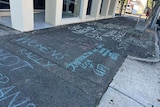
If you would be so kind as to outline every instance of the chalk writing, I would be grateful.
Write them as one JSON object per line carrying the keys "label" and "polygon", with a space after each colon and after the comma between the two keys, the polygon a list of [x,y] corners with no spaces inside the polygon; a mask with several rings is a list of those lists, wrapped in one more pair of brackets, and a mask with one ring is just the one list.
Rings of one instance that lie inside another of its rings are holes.
{"label": "chalk writing", "polygon": [[[133,37],[128,37],[128,38],[126,38],[123,40],[123,42],[120,43],[118,46],[118,49],[123,49],[126,50],[129,47],[130,44],[134,45],[135,46],[141,47],[147,49],[147,45],[145,45],[145,43],[151,43],[147,41],[142,41],[142,40],[139,40]],[[144,43],[144,42],[146,42]]]}
{"label": "chalk writing", "polygon": [[17,70],[27,67],[34,69],[33,68],[32,66],[29,62],[21,60],[18,56],[13,55],[6,51],[1,48],[0,49],[0,67],[5,67],[9,69],[11,70],[9,71],[13,71]]}
{"label": "chalk writing", "polygon": [[111,70],[109,68],[101,64],[98,64],[96,69],[92,69],[94,70],[94,74],[95,73],[99,76],[105,76],[107,72],[107,71]]}
{"label": "chalk writing", "polygon": [[[121,38],[125,36],[126,34],[126,32],[122,31],[113,30],[106,33],[106,30],[104,29],[109,28],[113,28],[111,29],[115,28],[119,30],[119,29],[123,29],[128,28],[128,26],[124,26],[115,24],[104,24],[96,22],[90,22],[92,23],[87,23],[85,24],[89,26],[87,26],[83,27],[79,25],[77,25],[69,27],[67,28],[70,30],[74,33],[81,34],[85,34],[86,37],[94,38],[99,41],[102,41],[103,39],[103,37],[107,37],[111,36],[113,40],[121,41]],[[95,27],[92,26],[97,26]]]}
{"label": "chalk writing", "polygon": [[8,77],[3,75],[3,74],[0,73],[0,84],[4,84],[9,82],[9,78]]}
{"label": "chalk writing", "polygon": [[[16,104],[15,105],[16,101],[20,95],[21,93],[21,91],[16,92],[12,93],[12,90],[16,88],[15,86],[10,86],[8,87],[0,88],[0,102],[4,102],[2,101],[6,102],[6,100],[9,100],[9,103],[7,107],[19,107],[23,105],[23,106],[27,104],[27,106],[25,107],[35,107],[37,106],[33,103],[29,103],[30,101],[30,99],[29,98],[25,98],[25,100],[23,100],[20,102]],[[0,73],[0,76],[2,76],[8,79],[6,80],[8,81],[2,82],[0,82],[0,84],[4,84],[5,82],[5,84],[9,82],[9,78],[8,77],[3,75],[3,74]]]}
{"label": "chalk writing", "polygon": [[96,75],[101,76],[105,76],[106,74],[106,73],[111,69],[106,66],[102,64],[99,64],[95,65],[94,66],[93,61],[94,60],[90,59],[92,55],[95,55],[93,54],[98,53],[102,55],[102,57],[106,57],[109,56],[112,60],[116,61],[118,59],[119,55],[120,54],[116,53],[110,52],[112,51],[104,47],[104,44],[99,44],[98,46],[91,51],[85,53],[78,57],[72,62],[68,64],[67,64],[66,68],[70,68],[72,72],[75,72],[78,67],[82,68],[83,69],[92,69]]}
{"label": "chalk writing", "polygon": [[34,62],[39,65],[43,67],[51,67],[55,65],[56,64],[51,63],[53,62],[47,61],[43,58],[33,53],[26,49],[23,48],[21,49],[17,51],[15,51],[21,55],[25,55],[26,57]]}
{"label": "chalk writing", "polygon": [[140,47],[147,48],[147,45],[143,45],[145,44],[140,40],[137,39],[133,37],[130,37],[128,38],[124,41],[133,45],[139,46]]}
{"label": "chalk writing", "polygon": [[99,35],[102,34],[102,33],[97,30],[104,31],[101,29],[94,29],[94,28],[89,26],[83,27],[79,25],[75,25],[77,26],[68,27],[68,29],[72,31],[74,33],[81,34],[85,34],[86,37],[95,38],[97,40],[101,41],[103,38]]}
{"label": "chalk writing", "polygon": [[115,24],[110,23],[106,24],[97,22],[90,22],[85,24],[90,25],[97,26],[99,28],[104,28],[102,29],[109,28],[122,29],[126,29],[130,27],[131,26],[127,26]]}
{"label": "chalk writing", "polygon": [[86,33],[93,30],[95,29],[92,27],[87,26],[86,28],[81,27],[83,26],[77,25],[75,26],[68,27],[68,29],[72,30],[73,33],[82,34]]}
{"label": "chalk writing", "polygon": [[102,35],[104,37],[112,37],[112,39],[116,41],[121,42],[123,37],[126,35],[126,32],[116,30],[112,30]]}
{"label": "chalk writing", "polygon": [[29,46],[36,49],[44,54],[50,54],[50,56],[58,60],[61,60],[69,56],[67,53],[65,53],[59,52],[59,51],[54,49],[50,47],[48,47],[39,43],[35,40],[30,39],[32,38],[27,37],[24,37],[17,39],[16,42],[20,42],[27,45],[28,46]]}

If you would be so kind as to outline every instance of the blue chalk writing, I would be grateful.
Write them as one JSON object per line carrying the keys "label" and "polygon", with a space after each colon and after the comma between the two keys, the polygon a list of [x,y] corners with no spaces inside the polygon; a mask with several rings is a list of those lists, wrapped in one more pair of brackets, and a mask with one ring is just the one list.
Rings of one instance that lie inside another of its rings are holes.
{"label": "blue chalk writing", "polygon": [[28,50],[23,48],[24,49],[21,49],[17,51],[15,51],[21,55],[24,55],[29,59],[41,66],[46,67],[51,67],[55,65],[56,64],[51,63],[53,62],[48,61],[44,63],[45,59],[40,57],[41,56],[36,55]]}
{"label": "blue chalk writing", "polygon": [[0,84],[4,84],[9,82],[9,78],[6,76],[2,76],[4,75],[0,73]]}
{"label": "blue chalk writing", "polygon": [[25,61],[24,60],[25,64],[24,65],[17,67],[14,68],[9,71],[14,71],[20,69],[21,69],[28,66],[29,67],[33,69],[33,67],[29,62]]}
{"label": "blue chalk writing", "polygon": [[[5,92],[5,95],[2,95],[4,96],[0,98],[0,103],[2,101],[10,98],[13,97],[8,106],[9,107],[17,107],[26,103],[30,100],[28,99],[27,99],[23,101],[22,102],[15,105],[13,105],[13,104],[19,95],[20,93],[20,91],[17,92],[7,96],[5,96],[6,94]],[[13,85],[8,91],[7,93],[13,89],[14,87]]]}
{"label": "blue chalk writing", "polygon": [[103,57],[105,57],[109,56],[111,59],[116,61],[120,55],[118,53],[110,52],[112,51],[104,47],[104,44],[100,44],[96,47],[98,48],[93,49],[93,52],[97,52],[101,54],[102,54]]}
{"label": "blue chalk writing", "polygon": [[14,71],[22,68],[27,67],[33,68],[31,64],[29,62],[20,60],[21,59],[17,56],[15,56],[11,54],[8,52],[6,52],[2,49],[0,49],[0,66],[9,68],[11,70],[9,71]]}
{"label": "blue chalk writing", "polygon": [[0,89],[0,101],[4,100],[1,98],[3,97],[9,92],[15,88],[15,86],[11,86],[9,87],[8,87]]}
{"label": "blue chalk writing", "polygon": [[[0,88],[0,102],[7,100],[10,100],[8,106],[6,107],[21,107],[19,106],[26,104],[24,105],[28,104],[27,105],[26,107],[36,107],[35,104],[31,103],[27,103],[31,100],[29,98],[25,98],[25,100],[23,100],[20,102],[16,104],[14,103],[16,103],[16,99],[18,99],[18,95],[19,96],[21,92],[19,91],[12,94],[10,94],[13,89],[15,89],[15,86],[8,86],[10,87]],[[9,78],[8,77],[3,75],[3,74],[0,73],[0,83],[8,83],[9,82]],[[4,81],[1,81],[1,78],[8,78]]]}
{"label": "blue chalk writing", "polygon": [[68,57],[70,56],[66,53],[59,52],[59,51],[54,49],[50,47],[48,47],[39,43],[37,42],[39,41],[33,40],[30,38],[26,37],[22,37],[22,38],[17,39],[16,42],[20,42],[27,45],[28,46],[29,46],[36,49],[44,54],[51,54],[49,55],[58,60],[61,60],[67,57]]}
{"label": "blue chalk writing", "polygon": [[82,67],[80,68],[86,69],[93,61],[89,59],[88,58],[85,62],[80,65]]}
{"label": "blue chalk writing", "polygon": [[20,59],[16,56],[5,56],[1,58],[0,59],[0,66],[13,66],[19,63]]}
{"label": "blue chalk writing", "polygon": [[74,72],[78,66],[82,64],[83,62],[84,61],[90,56],[94,53],[92,52],[87,52],[77,58],[71,63],[70,63],[65,67],[67,68],[72,67],[72,71]]}
{"label": "blue chalk writing", "polygon": [[44,67],[48,67],[56,65],[54,64],[49,61],[48,60],[47,64],[41,65]]}
{"label": "blue chalk writing", "polygon": [[107,67],[101,64],[98,64],[96,69],[93,69],[95,74],[97,74],[99,76],[105,76],[106,74],[110,69]]}
{"label": "blue chalk writing", "polygon": [[70,68],[72,72],[75,72],[78,67],[82,68],[83,69],[88,69],[86,68],[90,69],[89,68],[93,70],[95,74],[102,77],[103,76],[105,76],[110,69],[111,68],[109,68],[106,66],[102,64],[93,65],[94,62],[93,61],[90,57],[96,53],[98,53],[102,55],[102,57],[110,57],[112,60],[117,61],[119,56],[121,56],[117,53],[111,52],[112,51],[104,47],[104,44],[98,44],[92,51],[86,52],[80,56],[73,60],[75,61],[72,62],[67,64],[66,68]]}

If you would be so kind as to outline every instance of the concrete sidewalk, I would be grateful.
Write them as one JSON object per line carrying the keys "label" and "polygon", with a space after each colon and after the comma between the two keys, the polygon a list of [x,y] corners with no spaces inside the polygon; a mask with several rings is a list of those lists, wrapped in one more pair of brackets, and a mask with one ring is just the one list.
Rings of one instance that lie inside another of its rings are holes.
{"label": "concrete sidewalk", "polygon": [[141,62],[127,58],[123,64],[114,78],[107,91],[104,95],[98,107],[160,107],[160,63],[149,63]]}
{"label": "concrete sidewalk", "polygon": [[[77,24],[63,26],[47,29],[23,33],[18,32],[18,34],[11,31],[14,29],[3,29],[0,39],[0,77],[0,89],[1,93],[0,102],[0,106],[5,107],[9,106],[42,107],[95,107],[99,105],[99,107],[129,107],[142,106],[152,107],[152,105],[156,107],[159,103],[159,71],[159,63],[156,64],[150,63],[139,62],[129,58],[139,59],[145,61],[154,62],[158,60],[157,53],[159,56],[159,51],[157,51],[157,41],[155,32],[149,30],[145,34],[141,32],[137,32],[133,29],[137,21],[127,18],[112,18],[114,19],[109,19]],[[153,89],[155,92],[156,96],[154,96]],[[5,34],[5,32],[10,32],[9,34]],[[101,99],[104,93],[104,97]]]}

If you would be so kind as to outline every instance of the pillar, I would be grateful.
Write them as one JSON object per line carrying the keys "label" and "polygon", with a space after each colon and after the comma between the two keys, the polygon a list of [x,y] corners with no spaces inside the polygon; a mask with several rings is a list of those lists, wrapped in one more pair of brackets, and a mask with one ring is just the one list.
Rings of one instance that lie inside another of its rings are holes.
{"label": "pillar", "polygon": [[99,16],[100,8],[102,0],[93,0],[92,2],[91,15],[93,17],[97,19]]}
{"label": "pillar", "polygon": [[34,29],[34,23],[33,8],[33,0],[10,0],[10,4],[11,16],[11,20],[12,26],[13,28],[18,30],[21,31],[29,31]]}
{"label": "pillar", "polygon": [[45,3],[45,22],[50,24],[54,26],[60,25],[61,24],[62,14],[62,10],[63,0],[46,0]]}
{"label": "pillar", "polygon": [[108,15],[108,13],[110,5],[111,0],[103,0],[102,8],[101,13],[101,15],[107,17]]}
{"label": "pillar", "polygon": [[109,9],[108,14],[108,16],[114,17],[115,15],[115,11],[117,4],[118,0],[111,0]]}
{"label": "pillar", "polygon": [[83,20],[85,20],[86,16],[87,8],[88,4],[88,0],[81,0],[81,5],[80,18]]}

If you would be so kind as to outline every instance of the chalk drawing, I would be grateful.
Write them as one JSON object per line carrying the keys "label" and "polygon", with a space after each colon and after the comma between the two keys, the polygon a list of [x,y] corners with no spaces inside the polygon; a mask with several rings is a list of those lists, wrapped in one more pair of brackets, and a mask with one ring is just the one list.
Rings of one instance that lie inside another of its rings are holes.
{"label": "chalk drawing", "polygon": [[95,55],[93,54],[98,53],[102,55],[102,57],[110,57],[113,61],[117,61],[120,55],[118,53],[110,52],[112,51],[104,47],[104,44],[100,44],[96,46],[97,47],[92,50],[93,51],[86,52],[80,56],[74,59],[74,61],[71,61],[73,62],[67,64],[66,68],[72,69],[70,70],[73,72],[75,72],[78,67],[79,67],[85,70],[85,69],[89,69],[93,70],[94,73],[99,76],[105,76],[106,74],[106,73],[111,69],[106,66],[102,64],[98,64],[96,65],[92,63],[94,63],[93,60],[90,59],[92,55]]}
{"label": "chalk drawing", "polygon": [[126,32],[116,30],[112,30],[102,35],[104,37],[112,37],[112,39],[116,41],[121,42],[123,37],[126,35]]}
{"label": "chalk drawing", "polygon": [[104,29],[107,28],[111,28],[114,29],[112,28],[119,29],[126,29],[130,27],[130,26],[119,25],[117,24],[110,23],[106,24],[98,22],[90,22],[85,24],[88,25],[93,26]]}
{"label": "chalk drawing", "polygon": [[68,27],[69,30],[72,30],[73,33],[82,34],[86,33],[93,30],[95,29],[92,27],[87,26],[86,28],[81,27],[83,26],[77,25],[75,26]]}
{"label": "chalk drawing", "polygon": [[133,37],[128,37],[130,38],[126,38],[125,41],[126,42],[131,44],[137,46],[145,48],[147,48],[147,45],[144,45],[142,41],[137,39]]}
{"label": "chalk drawing", "polygon": [[15,71],[19,69],[21,69],[25,67],[28,67],[33,69],[32,65],[28,62],[26,61],[21,60],[18,56],[13,55],[10,53],[2,49],[0,49],[0,67],[7,67],[7,68],[11,70],[9,71]]}
{"label": "chalk drawing", "polygon": [[[85,34],[86,37],[94,38],[99,41],[101,41],[103,38],[99,35],[102,33],[96,30],[92,27],[89,26],[83,27],[79,25],[75,25],[77,26],[68,27],[68,29],[72,31],[73,33],[80,34]],[[102,29],[98,29],[98,30],[103,31]]]}
{"label": "chalk drawing", "polygon": [[102,33],[97,31],[98,30],[95,30],[89,33],[86,33],[85,36],[89,37],[94,38],[99,41],[102,41],[103,38],[100,36]]}
{"label": "chalk drawing", "polygon": [[[24,100],[23,100],[20,102],[16,104],[14,103],[16,103],[16,99],[18,99],[19,94],[20,96],[21,91],[16,92],[12,93],[11,91],[16,88],[14,87],[16,86],[10,86],[8,87],[0,88],[0,102],[5,101],[6,103],[6,100],[9,100],[9,103],[7,107],[18,107],[25,104],[29,105],[27,106],[29,107],[36,107],[35,104],[32,103],[26,104],[30,101],[30,100],[31,99],[27,98]],[[8,77],[3,75],[3,74],[0,73],[0,83],[3,83],[4,84],[5,82],[5,84],[9,82],[9,78]],[[6,78],[8,79],[4,81],[6,82],[2,81],[4,82],[1,81],[2,78],[1,77]]]}
{"label": "chalk drawing", "polygon": [[106,73],[111,69],[101,64],[98,64],[96,69],[93,69],[94,73],[95,73],[99,76],[105,76],[106,74]]}
{"label": "chalk drawing", "polygon": [[93,54],[93,52],[87,52],[77,58],[72,62],[67,65],[66,68],[72,67],[72,69],[73,73],[76,69],[77,68],[79,68],[77,67],[83,63],[83,61],[87,60],[85,59],[87,58]]}
{"label": "chalk drawing", "polygon": [[44,54],[50,54],[50,56],[58,60],[61,60],[67,57],[68,57],[70,56],[66,53],[59,52],[59,51],[54,49],[50,47],[48,47],[44,45],[39,43],[35,40],[32,40],[32,38],[27,37],[24,37],[17,39],[16,42],[20,42],[27,45],[28,46],[29,46],[36,49]]}
{"label": "chalk drawing", "polygon": [[8,77],[3,75],[3,74],[0,73],[0,84],[5,84],[9,82],[9,78]]}
{"label": "chalk drawing", "polygon": [[19,57],[15,56],[5,56],[1,58],[0,59],[0,66],[13,66],[19,63],[20,61]]}
{"label": "chalk drawing", "polygon": [[21,55],[25,55],[26,57],[34,62],[39,65],[43,67],[52,67],[56,65],[54,64],[48,60],[46,61],[47,60],[35,54],[24,48],[23,48],[17,51],[16,52]]}
{"label": "chalk drawing", "polygon": [[10,70],[11,71],[13,71],[24,68],[25,67],[29,67],[33,69],[33,67],[29,62],[25,61],[24,60],[25,63],[24,64],[19,66],[17,65],[18,66]]}

